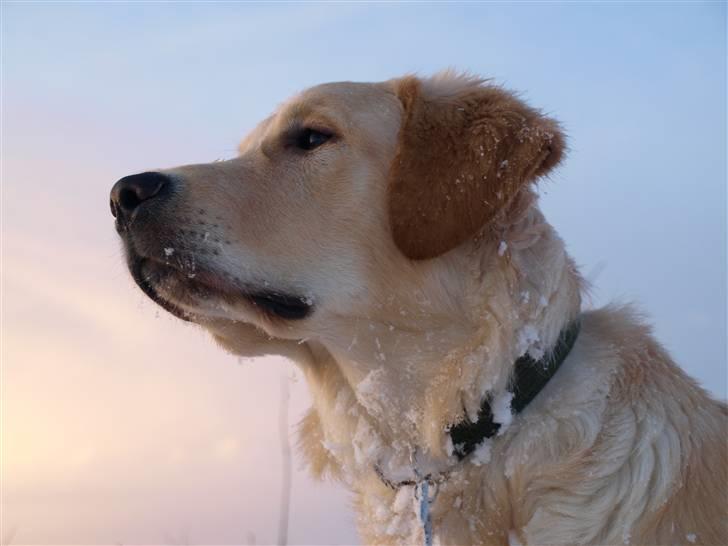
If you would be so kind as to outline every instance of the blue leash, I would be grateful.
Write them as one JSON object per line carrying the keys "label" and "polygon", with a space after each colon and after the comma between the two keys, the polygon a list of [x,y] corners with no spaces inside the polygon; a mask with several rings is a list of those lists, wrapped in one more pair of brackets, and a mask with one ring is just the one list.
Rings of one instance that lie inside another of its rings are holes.
{"label": "blue leash", "polygon": [[415,495],[419,495],[420,508],[419,511],[419,517],[423,528],[424,540],[424,546],[432,546],[433,542],[432,527],[432,523],[430,513],[429,482],[425,479],[420,481],[415,489]]}

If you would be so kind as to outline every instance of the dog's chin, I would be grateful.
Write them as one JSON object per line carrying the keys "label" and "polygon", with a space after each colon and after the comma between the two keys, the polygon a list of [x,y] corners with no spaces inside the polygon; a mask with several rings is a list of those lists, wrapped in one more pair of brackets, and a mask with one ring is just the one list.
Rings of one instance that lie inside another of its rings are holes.
{"label": "dog's chin", "polygon": [[304,297],[267,289],[263,290],[242,286],[228,276],[197,268],[179,268],[169,263],[133,255],[129,261],[129,267],[133,278],[142,291],[152,300],[173,315],[185,321],[200,322],[207,318],[238,318],[229,315],[238,307],[245,306],[267,319],[301,320],[309,316],[313,310],[312,300]]}

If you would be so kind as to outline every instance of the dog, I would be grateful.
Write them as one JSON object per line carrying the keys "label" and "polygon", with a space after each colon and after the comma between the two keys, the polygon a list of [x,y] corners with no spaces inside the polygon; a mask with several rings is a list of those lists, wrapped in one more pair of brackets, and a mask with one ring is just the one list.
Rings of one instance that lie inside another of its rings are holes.
{"label": "dog", "polygon": [[239,356],[284,355],[301,366],[314,403],[300,425],[300,448],[313,475],[341,480],[353,491],[362,541],[373,544],[642,544],[728,544],[726,438],[728,411],[687,376],[653,337],[641,316],[628,305],[581,311],[584,283],[562,241],[538,209],[536,184],[562,161],[567,145],[560,125],[501,87],[470,75],[447,71],[428,77],[407,76],[379,83],[329,83],[308,89],[282,105],[243,140],[234,159],[132,175],[119,180],[111,190],[111,205],[132,277],[146,294],[170,313],[205,327],[222,347]]}

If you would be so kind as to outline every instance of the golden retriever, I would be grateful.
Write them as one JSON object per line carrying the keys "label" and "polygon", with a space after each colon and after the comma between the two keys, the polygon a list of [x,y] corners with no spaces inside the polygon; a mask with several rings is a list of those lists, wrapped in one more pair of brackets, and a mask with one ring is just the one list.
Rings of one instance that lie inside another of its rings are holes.
{"label": "golden retriever", "polygon": [[282,354],[298,362],[310,387],[314,404],[300,426],[300,445],[313,474],[341,479],[355,495],[361,538],[370,544],[412,544],[424,541],[426,525],[440,544],[727,544],[727,412],[677,366],[629,306],[581,311],[582,279],[559,238],[538,208],[534,184],[561,162],[566,147],[560,126],[504,89],[472,76],[446,72],[427,78],[409,76],[380,83],[330,83],[311,88],[288,101],[244,138],[234,159],[124,177],[112,189],[111,204],[131,272],[141,289],[171,313],[204,326],[222,346],[238,355]]}

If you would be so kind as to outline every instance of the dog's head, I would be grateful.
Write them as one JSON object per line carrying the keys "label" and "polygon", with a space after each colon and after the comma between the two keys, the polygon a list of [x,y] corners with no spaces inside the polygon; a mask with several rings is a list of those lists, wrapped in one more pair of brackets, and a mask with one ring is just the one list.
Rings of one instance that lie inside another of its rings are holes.
{"label": "dog's head", "polygon": [[[276,339],[318,338],[333,351],[346,349],[364,361],[369,353],[382,363],[395,347],[381,347],[384,333],[396,330],[406,336],[447,326],[441,303],[460,288],[444,280],[454,264],[447,258],[478,239],[490,245],[489,227],[504,222],[521,192],[556,165],[563,155],[564,141],[558,125],[501,88],[471,77],[446,73],[427,79],[406,77],[381,83],[334,83],[314,87],[289,100],[245,138],[235,159],[128,176],[118,181],[111,191],[111,206],[132,275],[144,292],[174,315],[204,324],[248,324]],[[375,332],[369,344],[352,332],[361,328]]]}

